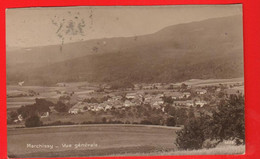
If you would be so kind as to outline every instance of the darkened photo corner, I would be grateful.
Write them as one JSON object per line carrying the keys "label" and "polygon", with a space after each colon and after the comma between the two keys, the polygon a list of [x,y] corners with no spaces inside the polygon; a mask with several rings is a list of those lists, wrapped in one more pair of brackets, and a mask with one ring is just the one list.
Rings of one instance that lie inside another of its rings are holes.
{"label": "darkened photo corner", "polygon": [[7,87],[7,121],[8,157],[13,158],[113,156],[159,156],[182,155],[232,155],[245,153],[244,89],[243,46],[242,4],[233,4],[231,5],[185,5],[153,6],[96,6],[19,8],[6,10],[6,55]]}

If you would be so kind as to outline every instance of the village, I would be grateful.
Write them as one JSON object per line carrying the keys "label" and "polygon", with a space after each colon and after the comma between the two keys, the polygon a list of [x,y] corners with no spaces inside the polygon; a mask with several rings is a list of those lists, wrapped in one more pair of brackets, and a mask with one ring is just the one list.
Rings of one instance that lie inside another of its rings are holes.
{"label": "village", "polygon": [[[11,110],[9,114],[16,114],[12,115],[9,123],[18,124],[23,124],[28,115],[30,111],[30,107],[37,107],[45,102],[38,100],[41,99],[46,100],[44,108],[39,109],[38,114],[41,120],[49,122],[51,120],[50,116],[56,116],[55,119],[59,121],[59,118],[64,118],[64,114],[75,116],[86,113],[99,113],[101,117],[114,111],[121,112],[126,110],[147,107],[153,110],[166,115],[167,116],[171,115],[166,111],[170,108],[187,110],[191,108],[201,109],[214,108],[223,99],[232,94],[243,94],[243,82],[226,83],[199,85],[195,85],[183,83],[163,83],[143,84],[145,83],[134,84],[129,87],[115,88],[111,85],[107,84],[79,83],[75,84],[67,83],[57,83],[55,87],[51,87],[48,91],[42,92],[36,89],[29,89],[26,91],[14,91],[7,96],[9,100],[15,99],[17,101],[21,101],[27,98],[33,99],[32,104],[20,105],[16,108]],[[19,86],[20,90],[28,87]],[[121,118],[125,118],[123,114]]]}
{"label": "village", "polygon": [[[72,114],[76,114],[81,113],[88,111],[105,111],[113,109],[124,109],[128,107],[136,106],[149,105],[154,109],[158,109],[164,112],[165,106],[169,105],[173,107],[181,107],[186,108],[195,107],[214,106],[218,103],[216,101],[220,100],[224,95],[236,94],[243,93],[243,91],[231,89],[231,88],[236,87],[242,86],[242,83],[232,84],[231,85],[227,84],[223,85],[224,84],[210,86],[196,87],[192,87],[183,83],[179,85],[157,83],[155,84],[135,84],[133,88],[127,88],[115,90],[111,90],[109,86],[104,87],[102,92],[91,90],[83,95],[78,93],[77,103],[76,103],[69,109],[68,113]],[[62,102],[69,103],[71,98],[65,95],[65,100]]]}

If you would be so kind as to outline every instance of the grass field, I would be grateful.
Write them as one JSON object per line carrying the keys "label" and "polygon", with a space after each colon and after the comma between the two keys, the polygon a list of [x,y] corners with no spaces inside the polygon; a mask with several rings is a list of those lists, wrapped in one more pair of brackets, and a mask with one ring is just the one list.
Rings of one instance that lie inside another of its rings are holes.
{"label": "grass field", "polygon": [[[241,155],[245,153],[245,145],[236,146],[232,145],[227,145],[229,146],[218,146],[215,148],[206,149],[194,150],[173,151],[158,152],[144,153],[133,153],[121,154],[118,156],[174,156],[195,155],[231,155]],[[111,156],[113,156],[112,154]]]}
{"label": "grass field", "polygon": [[[78,125],[74,126],[43,127],[37,128],[11,129],[8,130],[8,157],[61,157],[100,156],[117,155],[129,153],[148,153],[174,150],[175,148],[174,141],[176,136],[175,131],[181,128],[157,126],[127,125],[85,125],[81,126]],[[36,145],[53,145],[53,149],[47,148],[33,148],[27,147],[27,144]],[[75,144],[96,144],[96,147],[83,147],[75,148]],[[71,145],[71,147],[63,147],[63,144]]]}
{"label": "grass field", "polygon": [[216,85],[223,84],[231,84],[242,83],[244,82],[244,78],[233,78],[231,79],[193,79],[182,82],[180,83],[175,84],[177,85],[181,85],[183,83],[193,86],[197,87],[200,86]]}

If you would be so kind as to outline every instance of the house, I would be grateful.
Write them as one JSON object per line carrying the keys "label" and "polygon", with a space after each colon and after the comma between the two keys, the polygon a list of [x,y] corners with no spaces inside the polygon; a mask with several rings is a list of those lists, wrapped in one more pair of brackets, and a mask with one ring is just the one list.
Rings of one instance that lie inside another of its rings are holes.
{"label": "house", "polygon": [[22,82],[18,82],[19,87],[20,86],[24,86],[22,85],[26,82],[23,81]]}
{"label": "house", "polygon": [[143,88],[142,84],[134,84],[134,89],[137,90],[141,90]]}
{"label": "house", "polygon": [[23,121],[23,118],[21,114],[19,115],[18,116],[18,121]]}
{"label": "house", "polygon": [[205,101],[195,101],[195,105],[198,106],[202,107],[206,104],[208,103]]}
{"label": "house", "polygon": [[216,92],[220,92],[221,90],[222,89],[218,88],[217,87]]}
{"label": "house", "polygon": [[163,88],[163,84],[161,83],[154,83],[153,86],[153,88],[155,88],[159,89]]}
{"label": "house", "polygon": [[168,97],[172,97],[172,99],[183,99],[184,98],[184,94],[180,92],[164,92],[164,96]]}
{"label": "house", "polygon": [[193,100],[186,100],[186,106],[192,106],[193,108],[194,104]]}
{"label": "house", "polygon": [[196,93],[202,95],[207,93],[207,90],[203,89],[198,89],[197,88]]}
{"label": "house", "polygon": [[134,103],[134,105],[141,105],[142,103],[142,99],[138,98],[134,99],[130,102]]}
{"label": "house", "polygon": [[41,118],[45,118],[49,116],[49,112],[45,112],[42,116],[41,114]]}
{"label": "house", "polygon": [[156,98],[163,98],[164,96],[164,94],[162,93],[158,94],[157,93]]}
{"label": "house", "polygon": [[113,96],[111,99],[114,101],[119,100],[119,102],[122,98],[122,96]]}
{"label": "house", "polygon": [[188,100],[184,101],[174,101],[173,105],[174,104],[176,106],[194,106],[194,102],[191,100]]}
{"label": "house", "polygon": [[105,111],[108,110],[112,109],[112,106],[108,105],[105,106]]}
{"label": "house", "polygon": [[126,107],[134,106],[135,104],[132,102],[128,100],[126,100],[123,105]]}
{"label": "house", "polygon": [[236,87],[229,89],[225,90],[225,93],[228,95],[236,95],[240,94],[244,95],[244,87]]}
{"label": "house", "polygon": [[105,106],[107,106],[105,104],[101,104],[95,107],[94,108],[95,111],[98,111],[105,110]]}
{"label": "house", "polygon": [[158,97],[158,95],[154,98],[152,98],[150,103],[152,107],[154,107],[159,108],[162,104],[163,106],[164,102],[162,98],[161,99],[160,94]]}
{"label": "house", "polygon": [[161,109],[161,106],[156,104],[152,104],[154,105],[151,105],[151,107],[157,109]]}
{"label": "house", "polygon": [[162,100],[157,100],[159,101],[154,101],[152,104],[152,106],[157,106],[158,105],[159,106],[164,104],[164,101]]}
{"label": "house", "polygon": [[72,114],[78,114],[80,112],[85,112],[91,109],[91,107],[94,107],[98,104],[96,103],[89,103],[83,102],[80,102],[76,103],[73,107],[69,109],[69,113]]}
{"label": "house", "polygon": [[183,92],[183,94],[185,98],[189,98],[191,95],[191,93],[189,92]]}
{"label": "house", "polygon": [[162,107],[162,112],[165,112],[165,107]]}
{"label": "house", "polygon": [[155,87],[151,84],[143,84],[142,88],[146,90],[153,89]]}
{"label": "house", "polygon": [[142,103],[146,104],[150,104],[152,99],[152,96],[148,95],[150,96],[146,96],[144,99],[144,102]]}
{"label": "house", "polygon": [[136,98],[137,94],[135,93],[127,93],[126,96],[127,99],[132,99]]}
{"label": "house", "polygon": [[80,109],[76,108],[72,109],[70,109],[69,112],[71,114],[78,114],[80,111]]}
{"label": "house", "polygon": [[123,108],[123,104],[119,105],[113,105],[111,109],[113,108],[118,109],[119,109]]}

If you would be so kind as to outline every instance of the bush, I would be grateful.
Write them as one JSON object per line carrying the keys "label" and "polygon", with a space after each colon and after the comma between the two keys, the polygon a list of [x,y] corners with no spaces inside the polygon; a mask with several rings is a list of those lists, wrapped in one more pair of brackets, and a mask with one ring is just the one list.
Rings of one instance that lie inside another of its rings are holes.
{"label": "bush", "polygon": [[106,123],[107,121],[107,120],[104,116],[102,119],[102,123]]}
{"label": "bush", "polygon": [[30,116],[30,117],[26,119],[25,124],[26,127],[37,127],[42,125],[42,121],[41,123],[39,116],[35,115],[34,115]]}
{"label": "bush", "polygon": [[49,107],[55,104],[53,104],[53,103],[45,99],[40,99],[36,98],[35,100],[35,104],[34,104],[36,108],[37,111],[40,112],[49,112],[50,111]]}
{"label": "bush", "polygon": [[148,120],[143,120],[139,123],[141,124],[146,125],[152,125],[152,122]]}
{"label": "bush", "polygon": [[181,130],[176,132],[177,134],[176,143],[175,143],[178,148],[181,149],[186,150],[201,149],[204,141],[205,141],[205,139],[204,132],[202,128],[201,123],[200,121],[196,119],[197,120],[190,120],[188,124]]}
{"label": "bush", "polygon": [[9,118],[10,117],[12,121],[16,119],[17,119],[18,115],[19,114],[15,111],[11,111],[9,114]]}
{"label": "bush", "polygon": [[218,107],[218,111],[213,112],[212,129],[212,138],[215,139],[222,141],[225,140],[235,140],[237,145],[244,144],[245,144],[245,131],[244,110],[244,98],[241,94],[239,95],[232,95],[226,100],[221,103]]}
{"label": "bush", "polygon": [[57,112],[67,112],[68,111],[68,107],[63,103],[64,102],[58,101],[54,108]]}
{"label": "bush", "polygon": [[166,124],[168,126],[175,126],[176,124],[175,118],[173,117],[169,117],[168,119],[167,117]]}
{"label": "bush", "polygon": [[74,125],[77,123],[71,122],[65,122],[59,121],[55,121],[47,124],[44,124],[44,126],[52,126],[65,125]]}

